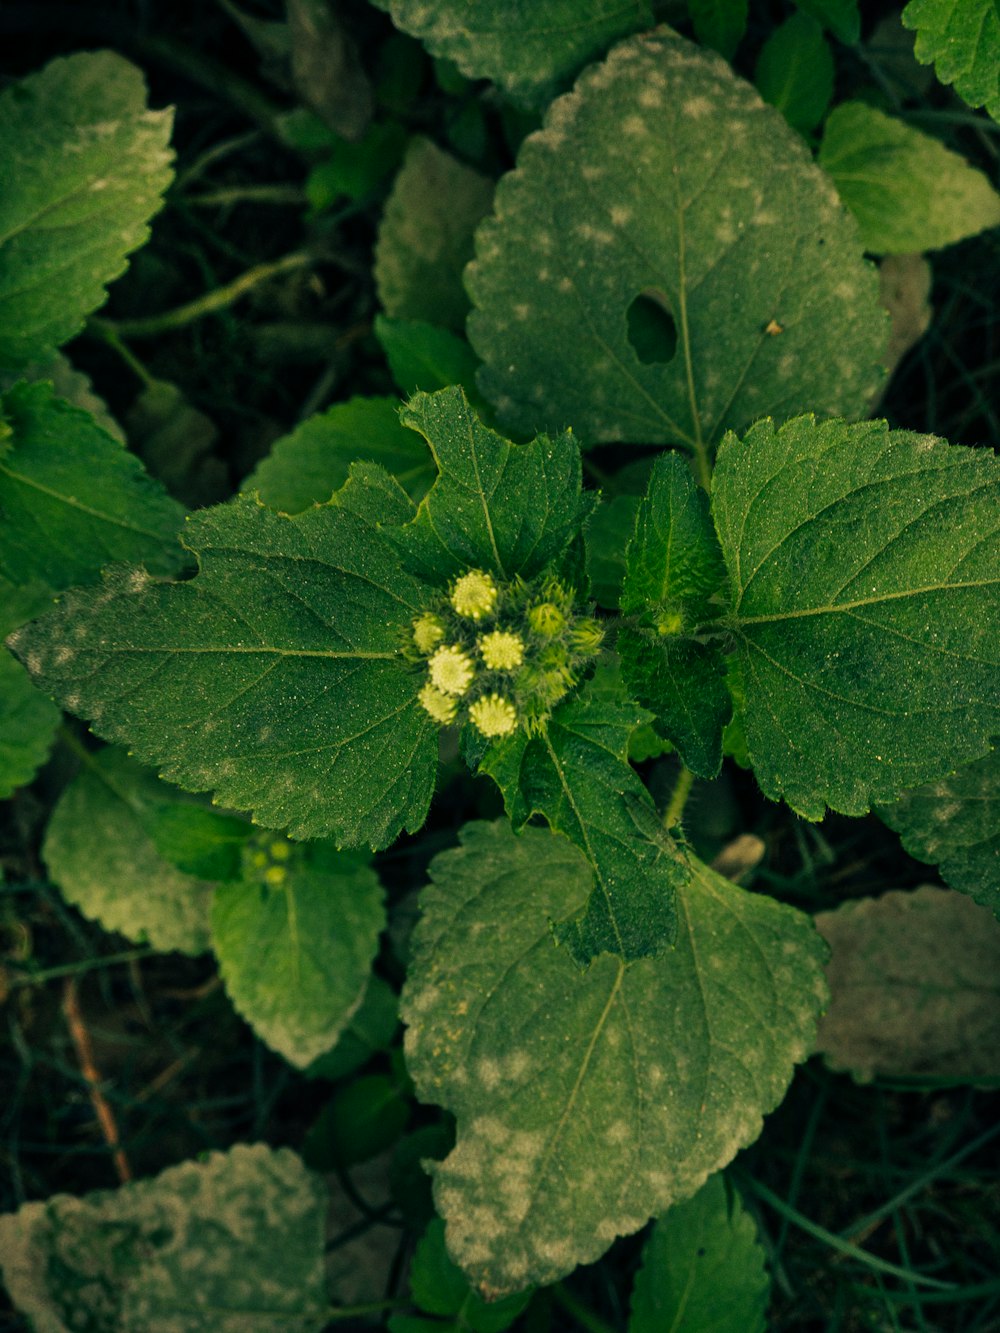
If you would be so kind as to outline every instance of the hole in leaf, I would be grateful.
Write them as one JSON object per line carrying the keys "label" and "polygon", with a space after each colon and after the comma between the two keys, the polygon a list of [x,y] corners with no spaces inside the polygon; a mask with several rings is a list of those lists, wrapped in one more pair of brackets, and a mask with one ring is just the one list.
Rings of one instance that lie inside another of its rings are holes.
{"label": "hole in leaf", "polygon": [[664,296],[656,290],[647,289],[633,300],[627,311],[628,339],[640,362],[644,364],[667,363],[673,359],[677,346],[677,328]]}

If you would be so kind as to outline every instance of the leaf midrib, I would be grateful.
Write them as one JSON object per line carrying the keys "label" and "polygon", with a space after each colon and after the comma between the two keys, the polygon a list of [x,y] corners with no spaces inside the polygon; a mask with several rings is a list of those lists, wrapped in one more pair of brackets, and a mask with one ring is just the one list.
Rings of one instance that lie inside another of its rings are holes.
{"label": "leaf midrib", "polygon": [[822,605],[748,616],[734,615],[719,624],[738,628],[750,625],[850,612],[857,609],[929,594],[1000,587],[1000,577],[988,579],[923,585],[891,592],[886,592],[848,602]]}

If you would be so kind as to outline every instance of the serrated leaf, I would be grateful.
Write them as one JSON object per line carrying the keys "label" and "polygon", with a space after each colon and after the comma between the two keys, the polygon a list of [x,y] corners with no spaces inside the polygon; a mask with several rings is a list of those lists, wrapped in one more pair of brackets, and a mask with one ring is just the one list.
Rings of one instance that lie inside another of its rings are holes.
{"label": "serrated leaf", "polygon": [[[498,185],[494,214],[477,231],[477,256],[465,275],[475,308],[468,320],[470,341],[485,363],[479,385],[504,422],[528,431],[573,426],[586,444],[623,440],[699,447],[768,413],[785,418],[804,411],[860,416],[878,382],[887,321],[879,307],[876,276],[863,258],[855,227],[798,135],[717,57],[663,29],[621,44],[550,109],[544,128],[524,141],[517,165]],[[658,304],[674,325],[676,349],[662,361],[643,362],[629,340],[628,312],[639,298]]]}
{"label": "serrated leaf", "polygon": [[795,1062],[805,1057],[825,994],[821,964],[824,949],[808,918],[761,895],[750,895],[699,865],[677,895],[681,924],[675,949],[629,966],[603,955],[584,973],[552,939],[547,921],[572,919],[590,893],[589,867],[566,841],[534,828],[514,837],[507,823],[466,825],[461,847],[436,857],[414,940],[413,962],[404,996],[407,1062],[421,1098],[442,1103],[458,1117],[458,1146],[434,1171],[436,1205],[446,1221],[449,1252],[484,1294],[495,1296],[555,1279],[600,1255],[615,1238],[690,1195],[759,1133],[762,1116],[782,1098]]}
{"label": "serrated leaf", "polygon": [[1000,224],[1000,197],[984,174],[934,138],[862,102],[846,102],[835,108],[826,123],[818,160],[832,178],[843,200],[858,219],[865,248],[876,254],[906,254],[943,247]]}
{"label": "serrated leaf", "polygon": [[621,608],[636,621],[620,629],[617,642],[624,680],[638,701],[655,714],[660,730],[676,745],[686,766],[701,777],[714,777],[722,759],[721,736],[733,708],[724,680],[725,666],[722,650],[716,643],[699,641],[694,635],[700,622],[715,619],[726,581],[725,567],[712,524],[706,492],[697,486],[687,463],[674,453],[656,459],[647,494],[638,508],[634,533],[627,549]]}
{"label": "serrated leaf", "polygon": [[852,425],[803,417],[780,428],[762,421],[740,441],[730,436],[720,451],[713,484],[712,510],[729,572],[734,603],[726,622],[736,636],[745,697],[743,721],[750,759],[764,792],[816,820],[827,807],[856,816],[912,787],[941,777],[990,751],[990,735],[1000,733],[1000,597],[1000,463],[983,452],[888,428],[884,421]]}
{"label": "serrated leaf", "polygon": [[445,328],[419,320],[393,319],[378,314],[375,321],[374,331],[385,354],[394,380],[404,394],[411,395],[419,391],[433,392],[456,384],[461,385],[473,407],[483,405],[474,379],[479,362],[466,340]]}
{"label": "serrated leaf", "polygon": [[522,733],[488,750],[479,767],[500,786],[509,817],[518,829],[534,814],[542,814],[552,829],[565,835],[580,849],[593,870],[594,886],[583,913],[553,926],[554,935],[581,967],[588,967],[601,953],[611,953],[628,962],[663,952],[673,941],[677,926],[675,893],[691,872],[684,851],[661,827],[645,787],[628,763],[628,743],[636,727],[651,717],[627,697],[616,674],[604,669],[577,695],[557,708],[539,735],[529,738]]}
{"label": "serrated leaf", "polygon": [[984,106],[994,119],[1000,120],[1000,17],[994,0],[910,0],[902,15],[904,26],[916,32],[915,56],[925,65],[933,62],[938,79],[944,84],[954,84],[956,92],[973,108]]}
{"label": "serrated leaf", "polygon": [[44,356],[78,332],[86,316],[105,302],[107,284],[125,269],[127,255],[147,240],[149,220],[161,206],[161,197],[172,177],[169,141],[173,112],[147,110],[145,85],[139,70],[114,52],[77,53],[51,62],[41,71],[8,87],[0,97],[0,155],[5,163],[3,196],[0,200],[0,366],[18,368]]}
{"label": "serrated leaf", "polygon": [[904,793],[899,802],[878,808],[879,817],[900,835],[904,848],[913,856],[937,866],[942,879],[1000,917],[1000,751],[994,750],[986,757],[937,782]]}
{"label": "serrated leaf", "polygon": [[403,827],[415,829],[424,821],[436,774],[437,749],[434,725],[416,700],[422,682],[401,656],[402,632],[423,609],[428,590],[400,569],[397,556],[369,521],[340,504],[316,508],[294,517],[280,516],[246,497],[192,516],[184,538],[199,560],[199,575],[185,583],[157,582],[141,571],[113,570],[99,587],[69,592],[54,612],[15,634],[10,641],[38,681],[109,739],[128,741],[141,761],[158,765],[165,778],[191,790],[215,789],[220,805],[254,812],[258,821],[302,837],[330,836],[342,844],[387,846]]}
{"label": "serrated leaf", "polygon": [[850,1071],[862,1083],[877,1077],[921,1077],[958,1082],[1000,1081],[1000,924],[988,911],[961,894],[925,885],[912,892],[891,891],[876,899],[856,900],[816,917],[816,925],[832,948],[827,971],[832,1000],[819,1028],[816,1046],[833,1069]]}
{"label": "serrated leaf", "polygon": [[617,38],[653,21],[647,0],[534,0],[528,9],[518,0],[438,0],[431,6],[419,0],[381,0],[397,28],[420,39],[433,55],[451,60],[470,79],[488,78],[499,84],[517,101],[537,104],[545,100],[557,83],[565,80],[589,60],[598,56]]}
{"label": "serrated leaf", "polygon": [[112,415],[106,401],[97,394],[88,375],[74,366],[63,353],[55,353],[20,369],[18,372],[0,373],[0,391],[7,393],[21,378],[31,383],[47,382],[51,384],[57,397],[90,414],[104,431],[125,444],[126,436],[121,426]]}
{"label": "serrated leaf", "polygon": [[841,41],[848,45],[855,45],[860,38],[861,20],[858,0],[795,0],[796,7],[804,13],[812,17]]}
{"label": "serrated leaf", "polygon": [[[212,908],[212,937],[222,977],[233,1004],[264,1042],[300,1069],[333,1047],[362,1002],[385,918],[381,885],[366,859],[355,853],[339,853],[323,843],[291,844],[280,838],[274,844],[282,857],[254,870],[252,854],[247,856],[243,879],[218,886]],[[267,860],[266,850],[257,854]]]}
{"label": "serrated leaf", "polygon": [[50,384],[20,384],[0,398],[0,433],[5,422],[10,432],[0,445],[0,574],[18,585],[40,580],[55,589],[95,579],[103,565],[119,560],[143,561],[153,570],[164,572],[179,569],[187,557],[177,542],[185,511],[143,469],[138,459],[102,429],[90,415],[54,397]]}
{"label": "serrated leaf", "polygon": [[582,494],[580,450],[569,431],[552,440],[542,435],[529,444],[514,445],[483,424],[458,386],[432,395],[417,394],[400,413],[403,423],[426,438],[440,475],[420,505],[416,520],[394,538],[423,578],[439,583],[472,567],[489,571],[505,581],[518,575],[528,580],[564,555],[577,535],[595,500]]}
{"label": "serrated leaf", "polygon": [[256,491],[267,506],[291,514],[299,513],[313,505],[325,503],[346,483],[352,462],[360,460],[376,463],[388,471],[412,498],[419,501],[432,482],[436,472],[429,452],[419,436],[399,423],[399,401],[388,397],[356,397],[309,418],[273,445],[270,453],[244,481],[241,488],[245,492]]}
{"label": "serrated leaf", "polygon": [[713,1333],[763,1333],[770,1285],[754,1222],[743,1208],[738,1193],[731,1193],[722,1175],[716,1174],[691,1198],[675,1206],[658,1219],[644,1246],[642,1265],[634,1280],[628,1333],[661,1333],[686,1327]]}
{"label": "serrated leaf", "polygon": [[819,23],[807,13],[797,13],[775,28],[762,47],[755,67],[755,83],[765,101],[780,110],[790,125],[804,134],[813,130],[822,119],[832,98],[834,89],[834,64],[832,52]]}
{"label": "serrated leaf", "polygon": [[57,1195],[0,1217],[0,1268],[13,1301],[41,1333],[68,1333],[84,1325],[92,1333],[241,1333],[252,1327],[318,1333],[328,1322],[323,1256],[326,1190],[289,1148],[274,1149],[242,1145],[167,1169],[156,1178],[82,1196]]}
{"label": "serrated leaf", "polygon": [[462,284],[462,272],[473,253],[473,234],[478,223],[490,210],[494,186],[492,180],[460,162],[427,139],[419,136],[412,139],[385,208],[376,241],[374,275],[379,299],[389,317],[425,321],[461,332],[470,303]]}
{"label": "serrated leaf", "polygon": [[722,55],[724,59],[731,60],[746,30],[748,14],[748,0],[687,0],[687,9],[698,41]]}
{"label": "serrated leaf", "polygon": [[42,853],[50,875],[66,899],[105,928],[137,941],[147,941],[159,950],[199,954],[210,948],[209,915],[213,885],[179,870],[159,854],[146,828],[149,813],[164,806],[172,794],[177,804],[188,801],[129,758],[124,751],[108,747],[91,757],[87,765],[61,795],[48,822]]}
{"label": "serrated leaf", "polygon": [[6,650],[0,647],[0,799],[8,797],[18,788],[30,782],[48,754],[61,718],[60,710],[34,686],[24,669]]}

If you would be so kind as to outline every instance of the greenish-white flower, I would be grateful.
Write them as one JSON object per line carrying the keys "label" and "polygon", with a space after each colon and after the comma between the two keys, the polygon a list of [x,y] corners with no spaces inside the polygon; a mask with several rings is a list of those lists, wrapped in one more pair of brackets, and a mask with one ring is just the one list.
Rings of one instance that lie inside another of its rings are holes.
{"label": "greenish-white flower", "polygon": [[470,570],[456,581],[451,596],[451,604],[460,616],[477,620],[493,611],[497,601],[498,591],[493,578],[486,572],[479,570]]}
{"label": "greenish-white flower", "polygon": [[425,655],[430,655],[442,640],[445,634],[444,626],[439,618],[432,613],[428,612],[413,622],[413,640],[418,651]]}
{"label": "greenish-white flower", "polygon": [[454,720],[457,710],[457,704],[455,699],[444,693],[428,681],[423,687],[419,695],[419,701],[427,713],[440,725],[448,725]]}
{"label": "greenish-white flower", "polygon": [[507,631],[496,630],[482,636],[477,644],[484,663],[489,670],[512,670],[520,666],[524,660],[524,642],[518,634]]}
{"label": "greenish-white flower", "polygon": [[474,664],[470,656],[458,646],[448,645],[438,648],[429,661],[430,681],[437,689],[447,695],[459,696],[465,693],[472,681],[474,674]]}
{"label": "greenish-white flower", "polygon": [[489,738],[494,738],[511,734],[517,728],[517,713],[511,702],[495,692],[481,698],[471,705],[469,712],[470,719],[483,736]]}

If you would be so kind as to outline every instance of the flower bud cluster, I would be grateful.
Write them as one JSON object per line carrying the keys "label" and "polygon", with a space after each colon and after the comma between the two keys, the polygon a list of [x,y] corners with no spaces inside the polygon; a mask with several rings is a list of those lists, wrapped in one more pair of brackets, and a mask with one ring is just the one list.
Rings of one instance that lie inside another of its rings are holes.
{"label": "flower bud cluster", "polygon": [[249,879],[261,881],[270,888],[276,889],[283,888],[288,875],[287,862],[292,855],[293,844],[282,835],[271,832],[262,832],[249,840],[244,849],[243,860]]}
{"label": "flower bud cluster", "polygon": [[554,708],[579,681],[600,650],[604,634],[598,622],[576,611],[572,592],[550,574],[528,583],[519,579],[499,584],[489,572],[472,568],[456,578],[438,601],[413,621],[407,633],[406,656],[422,665],[426,676],[418,698],[425,711],[441,726],[467,720],[487,740],[511,735],[519,726],[531,733],[538,731]]}

